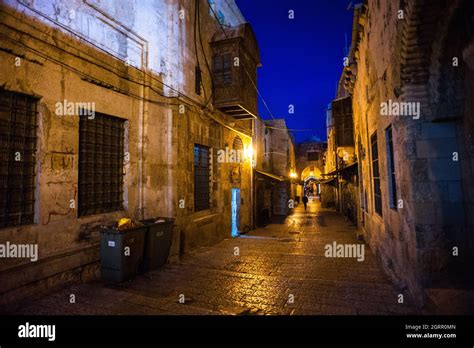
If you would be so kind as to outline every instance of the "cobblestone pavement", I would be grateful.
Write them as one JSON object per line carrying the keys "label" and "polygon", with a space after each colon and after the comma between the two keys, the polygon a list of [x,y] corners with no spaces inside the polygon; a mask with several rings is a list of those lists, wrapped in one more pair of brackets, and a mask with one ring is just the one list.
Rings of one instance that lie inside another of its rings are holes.
{"label": "cobblestone pavement", "polygon": [[[227,239],[215,245],[201,248],[183,257],[180,264],[169,264],[158,270],[137,277],[133,280],[119,285],[106,285],[100,282],[77,285],[59,290],[31,303],[25,303],[14,313],[23,314],[224,314],[240,315],[244,314],[263,315],[396,314],[415,314],[415,309],[408,304],[397,304],[397,291],[387,279],[367,246],[363,263],[354,258],[326,258],[324,246],[334,242],[356,244],[355,229],[333,210],[320,209],[319,203],[309,204],[307,213],[300,207],[281,224],[273,224],[240,237]],[[76,304],[69,303],[70,294],[76,295]],[[181,293],[187,301],[183,305],[179,300]],[[235,256],[236,246],[241,255]]]}

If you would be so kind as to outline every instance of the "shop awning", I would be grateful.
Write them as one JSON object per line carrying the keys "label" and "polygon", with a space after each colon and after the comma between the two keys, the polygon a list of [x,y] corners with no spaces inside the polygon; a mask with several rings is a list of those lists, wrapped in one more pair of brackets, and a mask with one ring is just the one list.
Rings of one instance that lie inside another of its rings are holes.
{"label": "shop awning", "polygon": [[320,182],[320,184],[325,185],[333,185],[331,184],[336,183],[336,178],[332,178],[330,179],[324,180]]}
{"label": "shop awning", "polygon": [[355,162],[345,167],[339,169],[339,172],[342,172],[357,168],[358,162]]}
{"label": "shop awning", "polygon": [[258,170],[255,170],[256,173],[260,174],[269,178],[273,180],[279,181],[281,182],[286,180],[288,179],[281,176],[278,176],[274,174]]}
{"label": "shop awning", "polygon": [[336,175],[338,172],[338,170],[334,170],[328,173],[323,173],[322,176],[329,176]]}

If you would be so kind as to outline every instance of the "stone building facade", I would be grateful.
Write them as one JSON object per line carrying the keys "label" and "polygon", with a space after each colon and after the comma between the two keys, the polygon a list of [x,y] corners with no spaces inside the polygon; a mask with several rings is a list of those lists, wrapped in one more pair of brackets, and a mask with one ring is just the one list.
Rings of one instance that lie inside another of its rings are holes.
{"label": "stone building facade", "polygon": [[[0,266],[0,298],[5,302],[70,281],[82,281],[98,277],[99,245],[99,228],[123,217],[139,220],[162,216],[176,219],[171,254],[174,258],[198,246],[209,244],[232,236],[232,197],[239,196],[237,229],[246,229],[253,225],[252,132],[257,114],[255,90],[250,80],[256,83],[256,68],[259,64],[258,45],[251,29],[233,1],[147,1],[45,0],[29,1],[5,0],[0,6],[0,61],[2,160],[11,164],[7,172],[4,166],[1,175],[2,185],[0,243],[33,243],[38,245],[39,260],[32,262],[26,259],[2,259]],[[221,156],[225,150],[241,152],[243,157]]]}
{"label": "stone building facade", "polygon": [[268,130],[267,139],[267,148],[266,152],[271,164],[271,172],[285,180],[278,183],[274,188],[272,197],[273,205],[273,215],[287,215],[291,209],[290,199],[294,202],[295,196],[295,184],[290,177],[290,173],[295,172],[296,168],[295,145],[294,139],[287,127],[284,119],[277,119],[273,120],[264,120]]}
{"label": "stone building facade", "polygon": [[329,207],[333,206],[355,224],[358,222],[357,215],[359,208],[358,173],[357,166],[357,158],[354,145],[354,133],[352,107],[352,99],[341,86],[340,83],[337,98],[333,100],[327,111],[327,128],[328,146],[326,156],[324,180],[322,183],[321,196],[321,200],[323,207]]}
{"label": "stone building facade", "polygon": [[323,177],[326,155],[327,143],[317,140],[309,139],[296,145],[296,171],[298,184],[296,201],[300,202],[303,195],[310,185],[315,188],[313,190],[316,195],[320,195],[321,191],[320,182],[325,178]]}
{"label": "stone building facade", "polygon": [[[321,202],[323,207],[329,207],[333,206],[353,223],[357,225],[359,223],[358,214],[360,210],[361,204],[359,192],[358,165],[354,137],[355,132],[352,106],[353,100],[347,88],[346,69],[339,80],[336,97],[328,106],[326,113],[326,124],[328,144],[325,165],[325,179],[322,183],[322,187]],[[360,14],[360,7],[356,5],[353,22],[353,41],[357,38]],[[355,60],[355,51],[351,50],[347,58],[347,62]]]}
{"label": "stone building facade", "polygon": [[436,289],[441,286],[455,289],[466,284],[465,278],[472,277],[474,228],[473,223],[473,111],[474,35],[473,26],[474,2],[467,0],[444,1],[412,0],[398,2],[369,0],[356,7],[354,31],[349,64],[343,70],[343,84],[352,100],[354,131],[354,148],[358,163],[360,207],[357,214],[361,232],[367,242],[382,262],[384,268],[396,283],[421,305],[426,304]]}
{"label": "stone building facade", "polygon": [[284,119],[278,119],[274,120],[255,120],[254,145],[256,151],[255,172],[254,178],[255,182],[255,221],[258,226],[263,226],[271,221],[272,216],[277,215],[283,216],[288,214],[294,205],[296,189],[296,182],[292,179],[290,174],[296,171],[294,139],[288,130]]}
{"label": "stone building facade", "polygon": [[319,181],[322,177],[322,173],[324,173],[324,169],[326,158],[327,143],[320,141],[311,140],[307,140],[297,144],[296,149],[296,158],[297,156],[296,164],[297,172],[301,180],[305,180],[309,176],[311,172],[313,172],[312,176],[314,176]]}

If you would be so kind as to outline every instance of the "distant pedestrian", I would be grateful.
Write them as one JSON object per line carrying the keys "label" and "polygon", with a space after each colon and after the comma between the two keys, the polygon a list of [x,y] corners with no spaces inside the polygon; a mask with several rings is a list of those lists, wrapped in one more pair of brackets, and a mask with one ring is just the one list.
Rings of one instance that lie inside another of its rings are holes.
{"label": "distant pedestrian", "polygon": [[307,195],[304,195],[302,201],[303,201],[305,212],[307,208],[308,199]]}

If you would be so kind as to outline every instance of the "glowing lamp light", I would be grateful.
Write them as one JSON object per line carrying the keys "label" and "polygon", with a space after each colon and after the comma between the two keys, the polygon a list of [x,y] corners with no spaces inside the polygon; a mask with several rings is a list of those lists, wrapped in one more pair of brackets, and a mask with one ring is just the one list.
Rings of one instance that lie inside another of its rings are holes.
{"label": "glowing lamp light", "polygon": [[290,174],[290,178],[297,178],[297,173],[295,172],[291,172]]}
{"label": "glowing lamp light", "polygon": [[247,146],[244,150],[244,154],[245,158],[250,160],[251,162],[253,158],[253,150],[252,146]]}

